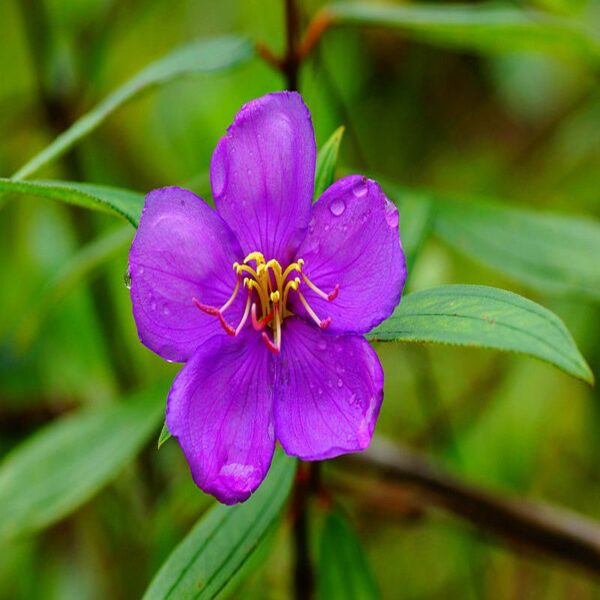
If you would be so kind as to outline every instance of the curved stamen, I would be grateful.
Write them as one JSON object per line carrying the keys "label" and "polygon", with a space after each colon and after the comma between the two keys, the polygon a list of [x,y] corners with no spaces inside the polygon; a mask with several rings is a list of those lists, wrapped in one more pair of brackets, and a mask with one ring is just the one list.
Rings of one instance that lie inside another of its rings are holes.
{"label": "curved stamen", "polygon": [[278,302],[274,306],[274,311],[275,315],[274,318],[275,324],[274,343],[278,350],[278,352],[281,348],[281,322],[282,320],[280,315]]}
{"label": "curved stamen", "polygon": [[295,279],[286,283],[283,295],[283,305],[285,311],[287,304],[288,298],[290,290],[297,291],[300,283],[300,278],[296,277]]}
{"label": "curved stamen", "polygon": [[266,332],[263,331],[261,335],[263,341],[269,350],[274,354],[278,354],[280,353],[280,349],[275,346],[266,333]]}
{"label": "curved stamen", "polygon": [[304,281],[308,286],[311,290],[324,299],[328,301],[333,301],[338,296],[340,288],[340,283],[336,284],[334,289],[331,293],[327,294],[313,283],[302,271],[301,275]]}
{"label": "curved stamen", "polygon": [[240,322],[235,330],[235,335],[238,335],[241,330],[244,326],[247,320],[250,313],[251,302],[252,300],[251,290],[249,289],[245,308],[244,313]]}
{"label": "curved stamen", "polygon": [[[300,286],[303,282],[320,297],[328,301],[333,301],[339,295],[340,285],[336,284],[334,290],[328,294],[315,285],[302,271],[304,260],[300,259],[283,269],[276,259],[266,260],[261,252],[251,252],[244,259],[243,264],[233,262],[233,268],[237,275],[235,286],[228,300],[219,308],[201,303],[197,298],[192,299],[196,307],[205,313],[218,318],[221,325],[228,335],[237,337],[250,318],[254,330],[261,332],[261,337],[271,352],[280,353],[282,343],[282,324],[285,318],[294,314],[288,307],[289,294],[292,290],[296,292],[302,304],[313,321],[322,329],[328,329],[333,319],[329,316],[321,320],[300,291]],[[247,289],[247,298],[241,319],[235,328],[225,319],[224,314],[233,304],[240,290],[241,285]],[[268,326],[273,330],[272,338],[263,330]],[[246,263],[254,262],[254,268]],[[295,272],[300,276],[290,277]]]}
{"label": "curved stamen", "polygon": [[231,307],[231,305],[235,299],[239,290],[241,278],[242,277],[238,277],[232,294],[225,304],[221,306],[220,310],[221,312],[225,312],[230,305]]}
{"label": "curved stamen", "polygon": [[298,290],[298,295],[304,307],[308,313],[318,326],[322,329],[327,329],[331,323],[331,317],[327,317],[326,319],[321,320],[310,306],[307,301],[303,294]]}
{"label": "curved stamen", "polygon": [[259,320],[257,320],[256,311],[256,305],[257,304],[253,303],[251,309],[251,316],[252,324],[255,330],[259,331],[263,329],[269,322],[271,322],[274,316],[274,312],[272,311],[266,316]]}

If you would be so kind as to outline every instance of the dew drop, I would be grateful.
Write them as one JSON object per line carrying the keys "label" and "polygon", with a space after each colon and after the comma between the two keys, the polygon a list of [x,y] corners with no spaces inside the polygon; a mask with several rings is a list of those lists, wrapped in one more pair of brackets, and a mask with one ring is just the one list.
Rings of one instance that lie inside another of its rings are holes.
{"label": "dew drop", "polygon": [[155,311],[157,306],[155,301],[152,301],[150,305],[151,310],[154,311]]}
{"label": "dew drop", "polygon": [[131,288],[131,275],[129,270],[128,268],[124,274],[124,282],[125,286],[129,291]]}
{"label": "dew drop", "polygon": [[143,267],[139,267],[137,273],[137,274],[141,276],[142,275],[144,274],[144,269]]}
{"label": "dew drop", "polygon": [[331,213],[335,216],[340,216],[344,213],[346,206],[344,200],[340,198],[335,198],[330,202],[329,207]]}
{"label": "dew drop", "polygon": [[327,347],[327,343],[324,341],[326,340],[319,340],[317,344],[317,345],[320,350],[325,350]]}
{"label": "dew drop", "polygon": [[226,169],[224,160],[220,157],[213,162],[211,173],[211,181],[213,193],[216,198],[221,197],[223,193],[225,187],[226,177]]}
{"label": "dew drop", "polygon": [[367,178],[363,178],[358,182],[356,183],[352,190],[355,197],[358,198],[364,197],[368,193]]}
{"label": "dew drop", "polygon": [[387,222],[390,227],[394,228],[398,226],[399,220],[399,216],[397,208],[390,202],[386,200],[385,213],[385,217]]}
{"label": "dew drop", "polygon": [[337,383],[337,385],[340,389],[343,385],[343,382],[341,378],[338,378]]}
{"label": "dew drop", "polygon": [[162,308],[163,315],[167,316],[170,315],[170,310],[168,306],[169,305],[165,305],[167,304],[163,305],[163,310]]}

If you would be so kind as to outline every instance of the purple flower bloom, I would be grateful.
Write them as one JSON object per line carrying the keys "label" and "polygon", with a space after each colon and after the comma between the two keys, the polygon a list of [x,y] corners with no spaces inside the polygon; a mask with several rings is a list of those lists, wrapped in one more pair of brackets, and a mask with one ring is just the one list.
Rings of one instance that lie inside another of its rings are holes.
{"label": "purple flower bloom", "polygon": [[246,500],[265,478],[278,440],[287,453],[305,460],[325,459],[368,447],[383,398],[383,373],[378,357],[362,335],[389,316],[399,302],[406,275],[405,261],[399,238],[397,209],[385,197],[376,181],[353,175],[337,181],[312,205],[316,149],[310,114],[298,93],[272,93],[245,105],[215,149],[211,164],[211,181],[216,211],[188,190],[174,187],[159,189],[148,194],[129,258],[133,311],[141,342],[165,359],[186,363],[176,378],[168,398],[166,425],[182,446],[197,486],[229,505]]}

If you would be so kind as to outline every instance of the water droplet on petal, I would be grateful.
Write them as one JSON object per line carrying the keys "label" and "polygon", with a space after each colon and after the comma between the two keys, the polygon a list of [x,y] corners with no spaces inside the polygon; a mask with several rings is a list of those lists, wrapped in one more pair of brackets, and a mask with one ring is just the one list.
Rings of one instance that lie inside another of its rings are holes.
{"label": "water droplet on petal", "polygon": [[399,220],[399,216],[397,208],[390,202],[386,199],[385,213],[385,217],[387,222],[389,226],[394,228],[398,226]]}
{"label": "water droplet on petal", "polygon": [[137,274],[141,276],[142,275],[144,274],[144,269],[143,267],[139,267],[137,271]]}
{"label": "water droplet on petal", "polygon": [[330,202],[329,207],[331,213],[335,216],[340,216],[344,213],[346,206],[344,200],[340,198],[335,198]]}
{"label": "water droplet on petal", "polygon": [[327,348],[327,344],[324,339],[323,341],[322,339],[318,341],[317,345],[320,350],[324,350]]}
{"label": "water droplet on petal", "polygon": [[163,307],[162,311],[165,316],[166,316],[170,315],[170,310],[167,304],[164,304]]}
{"label": "water droplet on petal", "polygon": [[343,386],[343,382],[341,378],[338,378],[337,382],[337,386],[341,388]]}
{"label": "water droplet on petal", "polygon": [[152,301],[150,305],[150,307],[152,311],[156,310],[157,304],[156,306],[156,302]]}
{"label": "water droplet on petal", "polygon": [[367,178],[363,178],[358,182],[356,183],[352,190],[355,197],[358,198],[364,197],[368,191]]}
{"label": "water droplet on petal", "polygon": [[226,170],[225,163],[221,155],[213,163],[211,171],[211,183],[214,196],[218,198],[222,196],[225,187],[226,179]]}

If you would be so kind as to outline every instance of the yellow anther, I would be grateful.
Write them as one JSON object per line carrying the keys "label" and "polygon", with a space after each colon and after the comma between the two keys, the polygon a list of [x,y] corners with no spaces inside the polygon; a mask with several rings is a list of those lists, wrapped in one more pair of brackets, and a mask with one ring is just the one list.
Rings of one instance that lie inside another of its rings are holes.
{"label": "yellow anther", "polygon": [[[281,349],[281,326],[284,319],[294,313],[287,307],[290,291],[296,292],[300,301],[304,306],[307,312],[320,327],[325,328],[329,325],[330,319],[321,320],[310,306],[300,289],[305,285],[320,296],[330,301],[335,299],[339,286],[331,293],[327,294],[314,285],[303,272],[304,259],[300,259],[283,269],[280,263],[275,259],[266,260],[261,252],[256,251],[248,254],[242,264],[234,262],[232,266],[238,277],[236,286],[231,297],[221,308],[221,312],[232,305],[241,286],[249,291],[243,316],[239,326],[234,329],[230,327],[227,331],[231,336],[239,333],[249,317],[251,305],[255,305],[252,309],[254,322],[258,320],[264,322],[260,329],[268,325],[273,333],[273,344],[276,349]],[[260,308],[260,317],[254,313]],[[249,262],[254,262],[253,266],[249,266]]]}
{"label": "yellow anther", "polygon": [[284,280],[294,271],[302,272],[301,271],[301,267],[303,263],[303,259],[299,259],[297,262],[293,263],[290,264],[285,270],[282,276],[283,281]]}
{"label": "yellow anther", "polygon": [[256,251],[249,253],[244,259],[244,263],[248,263],[249,261],[253,260],[256,262],[257,266],[265,263],[265,259],[263,254],[261,252]]}
{"label": "yellow anther", "polygon": [[300,278],[296,277],[295,279],[287,282],[285,286],[283,297],[283,307],[286,308],[287,306],[287,302],[290,290],[297,291],[299,287],[300,283]]}

